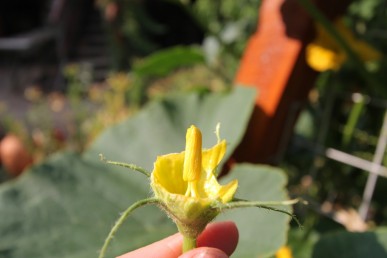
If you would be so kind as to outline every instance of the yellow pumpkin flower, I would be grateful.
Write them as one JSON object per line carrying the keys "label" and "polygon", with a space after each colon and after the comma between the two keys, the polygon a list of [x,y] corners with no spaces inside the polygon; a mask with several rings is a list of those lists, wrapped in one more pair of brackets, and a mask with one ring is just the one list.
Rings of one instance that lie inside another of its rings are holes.
{"label": "yellow pumpkin flower", "polygon": [[219,211],[216,207],[218,203],[226,203],[232,201],[238,186],[237,180],[232,181],[226,185],[222,186],[217,182],[216,173],[216,169],[226,152],[226,141],[218,139],[218,143],[210,149],[202,150],[202,139],[200,130],[196,126],[192,126],[187,130],[186,139],[186,150],[180,153],[175,153],[159,156],[154,165],[154,169],[151,175],[151,186],[156,197],[162,201],[161,205],[167,212],[177,225],[181,233],[190,237],[196,237],[212,219],[218,215]]}
{"label": "yellow pumpkin flower", "polygon": [[[336,41],[326,30],[321,24],[317,23],[316,26],[316,39],[306,47],[306,59],[310,67],[317,71],[338,70],[347,59],[347,55],[345,52]],[[363,61],[370,61],[380,59],[382,54],[364,41],[357,39],[344,23],[341,18],[334,23],[336,29]]]}
{"label": "yellow pumpkin flower", "polygon": [[183,245],[182,247],[183,253],[196,247],[196,242],[197,238],[209,222],[213,220],[219,213],[230,209],[252,207],[256,207],[279,212],[291,216],[300,225],[298,221],[291,212],[272,207],[278,205],[292,205],[298,202],[298,199],[282,201],[257,202],[234,198],[238,185],[238,181],[234,180],[225,185],[220,185],[217,180],[217,168],[225,154],[226,150],[226,141],[219,138],[219,124],[216,131],[218,142],[212,148],[206,149],[202,149],[202,136],[200,131],[197,127],[192,126],[187,130],[185,151],[178,153],[174,153],[158,156],[155,162],[152,174],[137,165],[107,160],[100,154],[101,159],[107,163],[115,165],[122,166],[141,173],[150,178],[150,184],[155,196],[138,201],[126,209],[121,215],[109,233],[101,249],[99,258],[104,258],[108,246],[117,231],[129,215],[136,209],[148,204],[155,204],[162,208],[175,223],[179,231],[183,236]]}

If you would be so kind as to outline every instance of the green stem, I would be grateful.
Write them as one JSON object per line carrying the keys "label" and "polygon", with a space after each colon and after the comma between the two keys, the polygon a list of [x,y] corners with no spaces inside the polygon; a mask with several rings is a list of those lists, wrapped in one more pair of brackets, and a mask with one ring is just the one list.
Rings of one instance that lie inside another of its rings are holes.
{"label": "green stem", "polygon": [[101,154],[99,154],[101,161],[105,162],[105,163],[119,166],[131,169],[132,170],[139,172],[143,174],[148,177],[150,177],[151,173],[145,169],[134,164],[130,164],[126,163],[113,161],[109,160],[105,160],[107,159]]}
{"label": "green stem", "polygon": [[364,110],[366,102],[364,97],[363,96],[359,94],[357,99],[354,100],[354,104],[351,109],[349,115],[349,116],[343,130],[342,144],[345,149],[349,146],[350,142],[354,135],[354,132],[361,116]]}
{"label": "green stem", "polygon": [[244,199],[234,198],[232,202],[230,203],[255,203],[261,205],[269,205],[273,206],[280,205],[292,205],[301,202],[305,204],[307,204],[305,201],[299,198],[289,200],[279,201],[249,201]]}
{"label": "green stem", "polygon": [[183,237],[183,253],[184,253],[193,249],[196,248],[197,243],[197,239],[196,238],[192,238],[184,236]]}
{"label": "green stem", "polygon": [[106,252],[109,245],[114,236],[123,223],[127,218],[130,214],[133,211],[138,208],[148,204],[159,203],[159,200],[156,198],[146,198],[148,199],[141,200],[135,203],[125,210],[116,222],[115,224],[109,233],[101,249],[99,256],[99,258],[101,258],[105,257]]}
{"label": "green stem", "polygon": [[238,199],[234,199],[234,201],[227,203],[223,204],[218,208],[221,210],[240,208],[256,207],[265,209],[278,212],[285,214],[289,216],[297,223],[300,228],[302,228],[301,224],[294,214],[286,210],[273,207],[271,206],[282,205],[292,205],[299,202],[300,200],[301,199],[297,199],[282,201],[271,201],[265,202],[253,201],[249,201]]}

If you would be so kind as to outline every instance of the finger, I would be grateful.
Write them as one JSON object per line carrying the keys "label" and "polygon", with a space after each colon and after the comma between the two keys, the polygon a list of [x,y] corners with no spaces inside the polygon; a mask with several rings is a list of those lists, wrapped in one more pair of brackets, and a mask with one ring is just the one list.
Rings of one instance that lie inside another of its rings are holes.
{"label": "finger", "polygon": [[[211,247],[220,249],[228,255],[231,255],[235,249],[238,241],[238,231],[234,222],[228,221],[222,222],[212,223],[208,225],[204,231],[198,238],[198,247]],[[144,247],[123,255],[118,258],[127,258],[150,257],[166,258],[177,257],[182,254],[182,237],[179,233]]]}
{"label": "finger", "polygon": [[221,250],[230,256],[235,250],[238,242],[239,236],[238,230],[235,223],[231,221],[223,221],[225,222],[220,222],[209,224],[203,233],[199,237],[197,243],[198,247],[206,246],[209,247],[213,247]]}
{"label": "finger", "polygon": [[185,253],[182,255],[178,257],[181,258],[193,258],[197,257],[206,258],[229,258],[229,256],[222,251],[218,249],[214,248],[204,247],[199,247],[201,248],[197,248]]}
{"label": "finger", "polygon": [[182,254],[182,235],[178,233],[171,236],[149,245],[123,255],[117,258],[131,258],[150,257],[169,258],[173,257],[177,257]]}

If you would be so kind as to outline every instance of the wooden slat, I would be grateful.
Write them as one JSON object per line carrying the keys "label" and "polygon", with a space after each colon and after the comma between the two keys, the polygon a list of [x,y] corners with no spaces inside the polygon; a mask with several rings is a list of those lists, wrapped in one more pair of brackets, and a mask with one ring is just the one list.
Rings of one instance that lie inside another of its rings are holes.
{"label": "wooden slat", "polygon": [[[292,105],[306,102],[308,94],[313,85],[317,74],[305,62],[305,45],[313,39],[314,29],[314,24],[310,17],[295,0],[263,0],[260,10],[257,32],[250,38],[235,79],[235,85],[257,88],[256,106],[244,139],[233,156],[236,161],[241,162],[246,161],[250,162],[275,163],[281,141],[287,141],[284,132],[285,126],[292,127],[295,120],[289,122],[289,115]],[[349,1],[338,1],[328,0],[326,1],[317,1],[321,10],[330,12],[326,16],[332,18],[343,12]]]}

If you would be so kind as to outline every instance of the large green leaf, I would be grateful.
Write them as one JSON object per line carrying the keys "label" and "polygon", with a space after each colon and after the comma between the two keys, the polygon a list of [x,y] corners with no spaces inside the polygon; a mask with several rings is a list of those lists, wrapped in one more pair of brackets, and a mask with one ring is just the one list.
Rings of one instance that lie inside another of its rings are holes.
{"label": "large green leaf", "polygon": [[135,74],[141,77],[146,76],[164,76],[176,69],[186,66],[190,66],[202,63],[205,61],[203,54],[200,48],[191,46],[186,47],[178,46],[163,50],[160,50],[155,53],[150,55],[139,62],[134,64],[133,69],[132,69]]}
{"label": "large green leaf", "polygon": [[[153,103],[132,118],[105,131],[83,156],[71,153],[62,153],[54,156],[42,164],[34,167],[17,179],[0,185],[0,257],[14,258],[29,257],[48,257],[81,258],[96,257],[97,252],[119,213],[134,202],[150,196],[149,181],[142,175],[117,167],[107,165],[99,161],[98,154],[103,153],[111,159],[138,164],[150,170],[157,155],[184,150],[185,129],[191,124],[197,124],[203,131],[204,148],[216,143],[216,138],[213,133],[216,123],[221,122],[221,136],[229,141],[227,156],[230,155],[240,141],[252,110],[254,95],[252,91],[245,89],[239,89],[229,93],[200,96],[196,94],[175,96],[165,100]],[[234,257],[244,257],[247,253],[242,249],[259,247],[251,252],[261,255],[271,253],[282,243],[285,234],[287,217],[270,212],[250,209],[242,213],[236,212],[229,212],[226,217],[238,221],[241,231],[240,255]],[[109,249],[110,256],[117,255],[150,243],[176,231],[175,227],[164,214],[155,207],[149,206],[135,211],[119,232]],[[282,174],[271,169],[244,165],[235,168],[232,174],[223,179],[236,176],[241,182],[238,197],[264,200],[286,198],[283,188],[285,180]],[[243,223],[248,219],[252,225]],[[267,240],[261,240],[263,235]],[[267,227],[272,223],[272,228]]]}
{"label": "large green leaf", "polygon": [[343,231],[324,235],[316,244],[313,253],[313,258],[320,258],[325,257],[336,258],[365,258],[363,257],[382,258],[387,257],[387,228],[378,228],[378,230],[360,233],[356,233]]}
{"label": "large green leaf", "polygon": [[217,140],[214,133],[217,123],[221,123],[220,137],[228,140],[228,147],[227,158],[231,154],[240,141],[242,137],[252,110],[254,98],[254,91],[244,88],[238,88],[232,92],[228,93],[211,94],[204,96],[197,94],[177,94],[168,99],[163,100],[151,103],[145,110],[136,116],[120,125],[105,132],[91,147],[85,155],[89,159],[94,160],[99,153],[103,153],[109,158],[122,161],[123,162],[134,163],[147,169],[151,170],[156,159],[157,155],[173,152],[179,152],[184,150],[186,128],[193,124],[200,128],[203,133],[203,147],[206,148],[215,144]]}
{"label": "large green leaf", "polygon": [[[44,164],[31,170],[16,181],[5,184],[0,188],[0,215],[1,219],[0,228],[0,256],[9,258],[18,257],[64,257],[73,258],[94,257],[106,233],[118,215],[119,211],[133,202],[147,195],[148,190],[145,184],[138,184],[140,178],[134,176],[130,178],[125,174],[112,172],[106,173],[100,165],[86,162],[76,155],[70,154],[63,154],[54,157]],[[126,242],[137,247],[143,244],[145,236],[148,242],[149,236],[154,240],[164,235],[172,232],[172,227],[162,215],[144,209],[133,215],[127,226],[123,231],[127,234],[118,238],[127,241],[116,241],[112,249],[118,251],[125,250]],[[128,238],[129,234],[135,236],[136,242]],[[157,222],[160,225],[153,231]],[[150,230],[152,235],[146,236]]]}
{"label": "large green leaf", "polygon": [[[255,208],[247,208],[227,212],[218,217],[221,220],[232,220],[237,223],[240,234],[239,243],[234,257],[267,257],[271,255],[283,245],[286,243],[286,239],[289,217],[281,213]],[[242,164],[235,167],[227,177],[222,179],[222,181],[229,181],[233,178],[237,178],[239,183],[238,193],[236,197],[250,200],[267,201],[286,200],[287,196],[284,187],[286,183],[286,176],[281,170],[273,167],[247,164]],[[287,207],[279,207],[285,209]]]}

